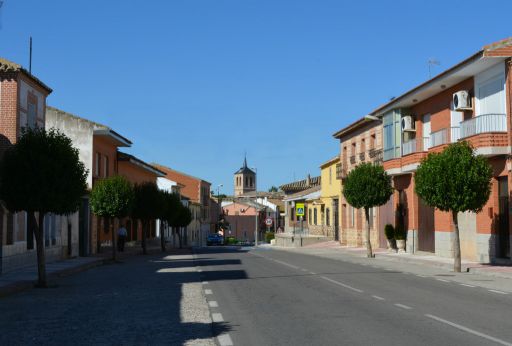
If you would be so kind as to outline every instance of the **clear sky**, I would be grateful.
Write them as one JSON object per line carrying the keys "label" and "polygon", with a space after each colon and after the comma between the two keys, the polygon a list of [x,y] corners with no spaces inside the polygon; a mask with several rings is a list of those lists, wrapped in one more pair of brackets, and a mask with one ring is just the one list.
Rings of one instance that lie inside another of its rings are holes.
{"label": "clear sky", "polygon": [[442,63],[433,70],[438,73],[476,52],[484,45],[511,36],[510,21],[512,1],[429,1],[219,0],[107,0],[3,0],[0,34],[0,55],[28,67],[28,39],[33,36],[33,73],[55,90],[48,100],[50,105],[108,125],[134,142],[130,152],[149,162],[158,162],[210,181],[214,187],[223,183],[222,192],[229,194],[233,192],[233,174],[242,164],[245,150],[250,167],[257,167],[260,190],[319,173],[319,165],[337,154],[339,149],[333,133],[366,114],[380,104],[429,78],[427,60],[434,57]]}

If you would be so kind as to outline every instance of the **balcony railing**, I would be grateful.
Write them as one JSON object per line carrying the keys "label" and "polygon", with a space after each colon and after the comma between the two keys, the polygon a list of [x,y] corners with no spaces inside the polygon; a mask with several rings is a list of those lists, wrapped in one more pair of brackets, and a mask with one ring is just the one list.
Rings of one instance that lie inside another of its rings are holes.
{"label": "balcony railing", "polygon": [[456,142],[461,138],[460,133],[460,127],[451,127],[450,130],[450,142],[452,143]]}
{"label": "balcony railing", "polygon": [[447,130],[446,128],[435,132],[432,132],[430,138],[431,143],[431,147],[440,146],[438,145],[446,144],[447,142]]}
{"label": "balcony railing", "polygon": [[351,164],[355,164],[356,162],[356,156],[354,155],[350,157],[350,162]]}
{"label": "balcony railing", "polygon": [[425,151],[426,151],[432,146],[431,143],[431,138],[429,137],[423,137],[423,148],[421,148]]}
{"label": "balcony railing", "polygon": [[365,152],[361,152],[359,155],[359,160],[361,161],[365,161]]}
{"label": "balcony railing", "polygon": [[460,137],[464,138],[478,134],[482,133],[499,132],[507,132],[506,114],[483,114],[473,118],[469,119],[465,121],[461,122],[460,133]]}

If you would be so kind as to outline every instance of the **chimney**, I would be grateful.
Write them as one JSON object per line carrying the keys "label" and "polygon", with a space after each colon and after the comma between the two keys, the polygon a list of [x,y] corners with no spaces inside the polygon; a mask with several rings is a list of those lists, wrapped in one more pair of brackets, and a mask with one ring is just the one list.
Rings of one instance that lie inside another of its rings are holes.
{"label": "chimney", "polygon": [[307,176],[306,182],[306,186],[309,187],[311,184],[311,178],[309,173]]}

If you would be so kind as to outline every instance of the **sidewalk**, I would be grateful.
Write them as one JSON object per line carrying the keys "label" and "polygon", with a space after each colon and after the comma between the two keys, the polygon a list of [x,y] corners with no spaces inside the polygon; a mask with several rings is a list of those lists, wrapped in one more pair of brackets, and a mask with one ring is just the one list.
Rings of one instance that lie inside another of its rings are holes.
{"label": "sidewalk", "polygon": [[[453,259],[440,257],[426,253],[413,254],[409,253],[401,253],[389,252],[385,249],[374,249],[375,258],[376,262],[384,261],[389,262],[397,262],[425,266],[442,269],[446,271],[453,271]],[[332,241],[315,244],[295,249],[299,251],[301,250],[308,253],[322,255],[331,255],[342,254],[362,258],[366,258],[366,248],[341,246],[338,242]],[[503,278],[512,279],[512,266],[482,264],[480,263],[462,260],[462,272],[466,272],[483,275]]]}
{"label": "sidewalk", "polygon": [[[80,257],[49,263],[46,264],[47,279],[50,281],[58,277],[71,275],[77,273],[108,263],[112,257],[112,251],[110,247],[103,247],[100,253],[87,257]],[[27,267],[0,275],[0,297],[6,296],[12,294],[28,289],[33,288],[38,276],[36,261],[32,266]],[[142,250],[139,244],[126,247],[124,252],[117,252],[117,259],[121,261],[130,257],[138,255],[142,255]],[[148,241],[147,248],[149,254],[161,251],[160,246],[160,240],[157,241]],[[169,251],[172,248],[167,245]]]}

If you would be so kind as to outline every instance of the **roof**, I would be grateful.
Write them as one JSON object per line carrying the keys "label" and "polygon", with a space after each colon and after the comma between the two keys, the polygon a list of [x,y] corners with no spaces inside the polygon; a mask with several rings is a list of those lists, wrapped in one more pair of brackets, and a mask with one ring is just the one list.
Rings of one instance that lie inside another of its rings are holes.
{"label": "roof", "polygon": [[0,58],[0,72],[22,72],[44,89],[50,94],[53,90],[39,79],[33,75],[27,70],[20,65],[16,63],[10,61],[4,58]]}
{"label": "roof", "polygon": [[320,168],[324,168],[325,167],[333,164],[340,161],[340,156],[338,155],[334,157],[320,165]]}
{"label": "roof", "polygon": [[243,165],[237,172],[236,170],[235,174],[251,174],[255,175],[256,173],[247,166],[247,161],[245,156]]}
{"label": "roof", "polygon": [[120,152],[118,150],[118,161],[126,161],[134,164],[158,176],[159,177],[164,177],[166,174],[162,171],[151,165],[150,165],[134,156],[126,153]]}
{"label": "roof", "polygon": [[155,163],[151,163],[151,165],[161,170],[167,170],[171,172],[175,172],[176,173],[193,179],[204,182],[210,185],[211,185],[211,183],[203,179],[193,176],[171,168],[167,166],[165,166],[161,164]]}
{"label": "roof", "polygon": [[437,75],[373,110],[370,115],[381,116],[386,112],[396,108],[404,107],[409,107],[414,104],[439,93],[442,89],[446,89],[459,83],[475,74],[480,72],[490,67],[500,61],[512,56],[512,37],[510,37],[485,46],[480,50],[464,60]]}
{"label": "roof", "polygon": [[321,187],[319,186],[315,186],[308,189],[292,194],[288,196],[283,199],[285,201],[289,201],[298,200],[305,199],[303,200],[311,199],[315,199],[320,197],[320,193]]}
{"label": "roof", "polygon": [[111,128],[107,126],[93,121],[76,115],[66,111],[51,106],[47,106],[46,109],[68,117],[87,122],[91,124],[97,128],[94,130],[93,135],[106,136],[110,137],[112,139],[117,142],[117,146],[129,147],[133,144],[130,140],[115,131]]}
{"label": "roof", "polygon": [[345,135],[363,127],[364,126],[368,123],[372,121],[372,120],[365,118],[367,117],[363,117],[342,129],[333,134],[333,137],[338,139]]}
{"label": "roof", "polygon": [[321,180],[321,176],[311,177],[308,176],[308,178],[301,180],[282,185],[279,188],[285,192],[300,191],[307,189],[310,187],[316,186],[320,186]]}

